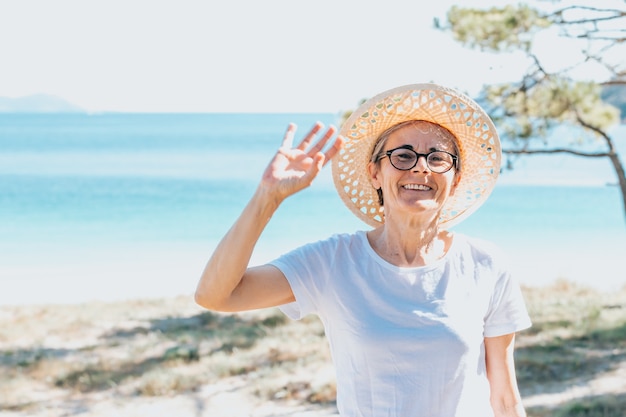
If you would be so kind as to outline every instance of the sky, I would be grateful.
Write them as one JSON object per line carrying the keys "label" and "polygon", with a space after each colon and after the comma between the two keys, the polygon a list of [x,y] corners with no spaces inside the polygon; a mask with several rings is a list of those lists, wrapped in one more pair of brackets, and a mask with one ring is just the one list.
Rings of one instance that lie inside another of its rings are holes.
{"label": "sky", "polygon": [[[35,94],[57,95],[89,111],[164,112],[338,112],[354,108],[361,99],[400,85],[423,82],[437,82],[474,95],[483,84],[510,80],[522,71],[525,65],[518,55],[494,56],[464,48],[449,35],[433,28],[433,17],[443,18],[455,1],[379,0],[170,0],[75,0],[0,0],[0,97],[20,97]],[[485,7],[504,3],[496,0],[464,0],[463,7]]]}

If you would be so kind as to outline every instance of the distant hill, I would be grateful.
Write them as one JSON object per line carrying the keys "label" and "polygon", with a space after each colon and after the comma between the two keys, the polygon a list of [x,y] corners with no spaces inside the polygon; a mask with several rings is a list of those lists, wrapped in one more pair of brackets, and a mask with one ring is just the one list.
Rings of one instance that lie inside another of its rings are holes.
{"label": "distant hill", "polygon": [[610,84],[603,87],[602,91],[601,96],[603,100],[620,109],[621,113],[621,120],[623,124],[626,124],[626,84]]}
{"label": "distant hill", "polygon": [[85,112],[85,110],[61,98],[55,96],[43,94],[38,94],[16,98],[0,97],[0,113],[80,113]]}

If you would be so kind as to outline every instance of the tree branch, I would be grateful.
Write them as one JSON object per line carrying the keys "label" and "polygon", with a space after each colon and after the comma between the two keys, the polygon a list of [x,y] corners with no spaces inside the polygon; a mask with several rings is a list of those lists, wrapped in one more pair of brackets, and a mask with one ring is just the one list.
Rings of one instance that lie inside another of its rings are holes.
{"label": "tree branch", "polygon": [[564,148],[555,148],[553,149],[504,149],[502,152],[506,154],[516,155],[525,154],[545,154],[566,153],[578,156],[587,157],[608,157],[613,154],[609,152],[585,152]]}
{"label": "tree branch", "polygon": [[615,153],[615,149],[612,141],[608,134],[603,130],[587,122],[582,118],[577,110],[575,112],[578,123],[584,127],[588,129],[601,136],[605,141],[609,149],[607,156]]}
{"label": "tree branch", "polygon": [[626,80],[624,80],[612,79],[614,80],[609,80],[601,83],[599,84],[603,86],[620,85],[626,85]]}
{"label": "tree branch", "polygon": [[[555,11],[549,14],[549,16],[554,16],[554,18],[559,24],[570,25],[579,25],[589,23],[594,23],[622,18],[626,16],[623,10],[615,9],[606,9],[588,6],[573,5]],[[589,18],[574,20],[565,20],[564,13],[572,10],[577,11],[583,11],[595,13],[613,14],[608,16],[598,16]]]}

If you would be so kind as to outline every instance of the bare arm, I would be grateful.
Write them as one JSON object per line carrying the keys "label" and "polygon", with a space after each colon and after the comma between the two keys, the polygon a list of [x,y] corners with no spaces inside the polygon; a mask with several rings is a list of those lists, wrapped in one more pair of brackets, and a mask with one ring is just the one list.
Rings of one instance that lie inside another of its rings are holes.
{"label": "bare arm", "polygon": [[514,348],[515,333],[500,336],[485,338],[485,345],[487,376],[490,384],[491,392],[491,404],[494,410],[495,417],[526,417],[526,413],[522,404],[516,378],[513,352]]}
{"label": "bare arm", "polygon": [[338,152],[342,145],[342,139],[337,137],[332,146],[324,153],[320,152],[335,134],[335,128],[331,126],[317,142],[312,143],[317,134],[321,131],[322,125],[318,122],[297,147],[293,147],[293,139],[296,129],[295,125],[290,124],[284,137],[282,145],[266,169],[255,193],[237,220],[219,243],[204,270],[197,287],[195,297],[197,303],[205,308],[221,311],[240,311],[274,306],[293,301],[294,297],[287,280],[277,268],[268,265],[250,268],[248,266],[254,247],[270,219],[284,199],[309,186],[325,164]]}

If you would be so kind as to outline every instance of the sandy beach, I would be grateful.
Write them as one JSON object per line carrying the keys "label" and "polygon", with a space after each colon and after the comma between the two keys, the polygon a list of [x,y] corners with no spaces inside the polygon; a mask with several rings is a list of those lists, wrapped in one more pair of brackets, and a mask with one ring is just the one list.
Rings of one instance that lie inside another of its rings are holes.
{"label": "sandy beach", "polygon": [[[314,316],[299,322],[290,321],[275,309],[232,315],[207,312],[195,305],[190,294],[169,298],[69,304],[6,306],[0,307],[0,417],[110,416],[247,417],[275,417],[282,416],[321,417],[336,416],[334,376],[321,324]],[[518,378],[529,416],[541,417],[566,415],[605,416],[623,416],[626,409],[626,289],[618,292],[602,292],[560,280],[548,287],[525,287],[524,291],[534,323],[533,328],[520,334],[517,343]],[[566,414],[577,407],[588,414]]]}

